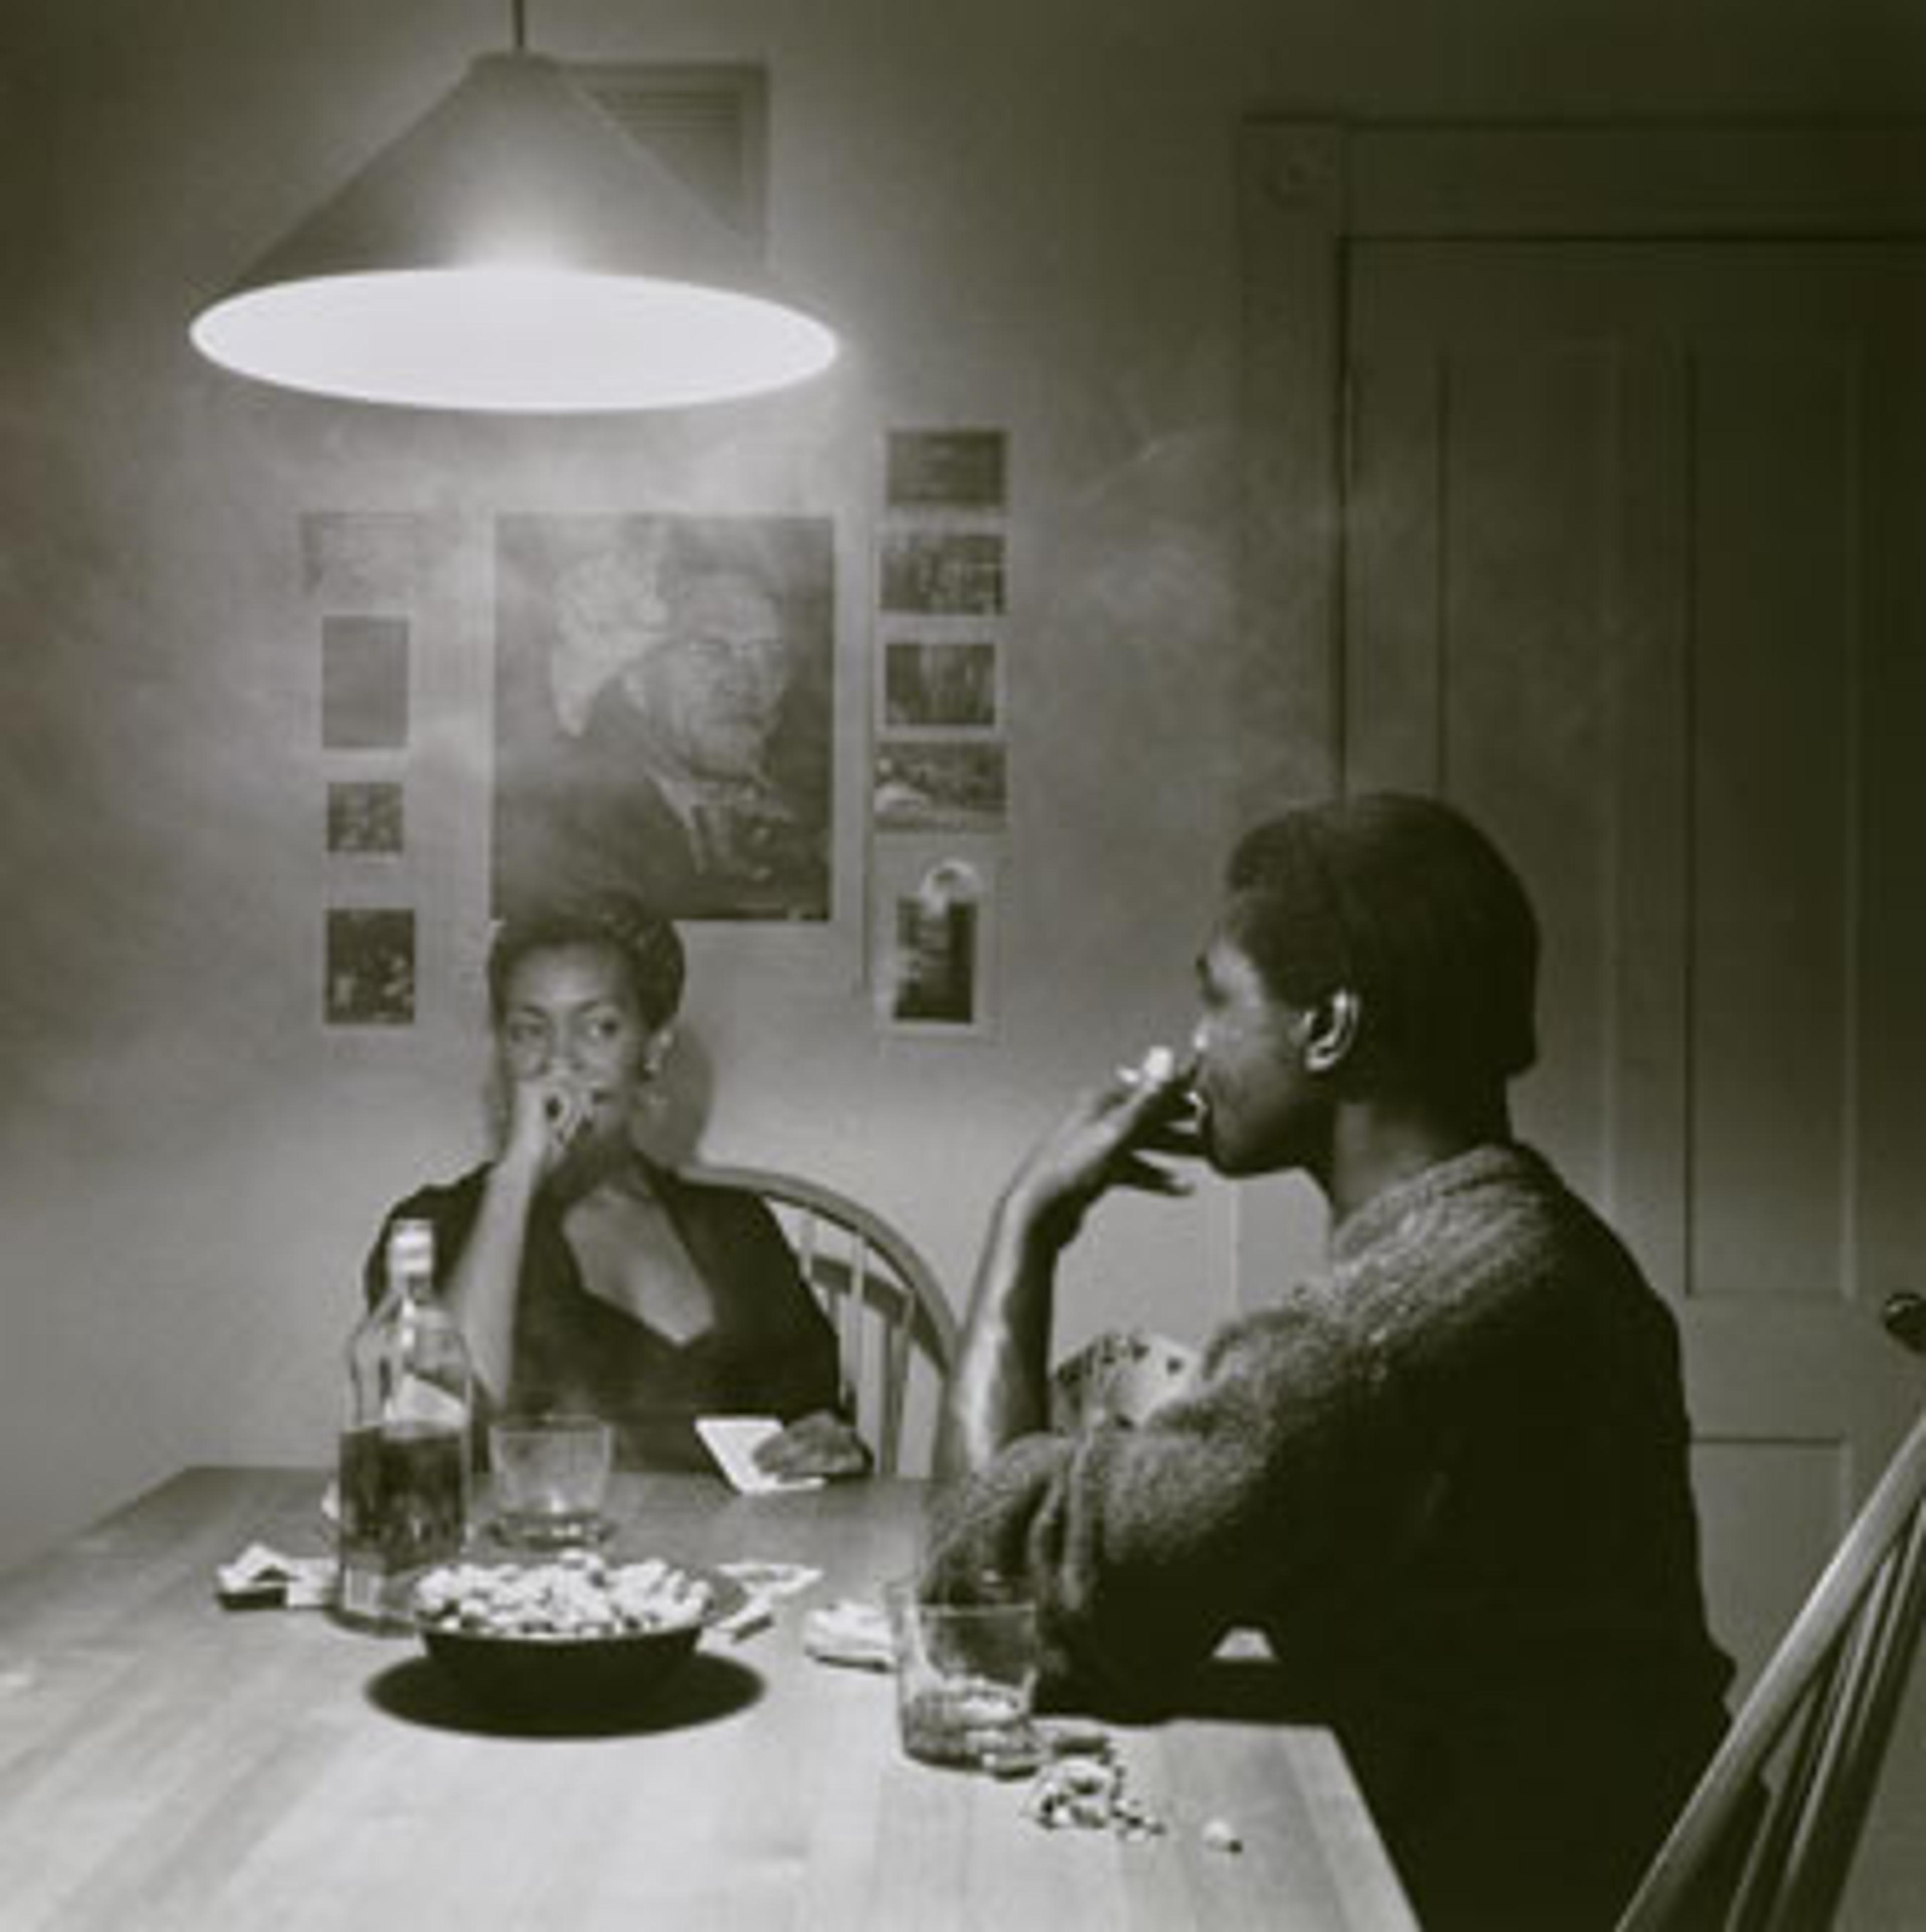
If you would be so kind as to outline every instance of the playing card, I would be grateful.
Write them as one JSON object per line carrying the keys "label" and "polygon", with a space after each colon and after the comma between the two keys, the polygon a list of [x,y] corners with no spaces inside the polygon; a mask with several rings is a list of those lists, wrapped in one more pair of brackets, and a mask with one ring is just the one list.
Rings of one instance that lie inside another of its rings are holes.
{"label": "playing card", "polygon": [[821,1477],[786,1478],[773,1474],[761,1468],[753,1460],[753,1451],[762,1442],[781,1432],[783,1425],[774,1417],[719,1416],[699,1418],[695,1424],[699,1436],[730,1485],[744,1494],[781,1492],[820,1487],[823,1480]]}
{"label": "playing card", "polygon": [[1140,1330],[1122,1330],[1102,1334],[1057,1366],[1051,1379],[1052,1426],[1071,1433],[1108,1419],[1137,1426],[1164,1403],[1189,1388],[1199,1360],[1197,1351],[1167,1336]]}

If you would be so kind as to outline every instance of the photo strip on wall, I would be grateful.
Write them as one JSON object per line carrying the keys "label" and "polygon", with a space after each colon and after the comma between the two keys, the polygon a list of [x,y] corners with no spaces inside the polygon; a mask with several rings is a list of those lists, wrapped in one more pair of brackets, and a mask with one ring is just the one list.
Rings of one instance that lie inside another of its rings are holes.
{"label": "photo strip on wall", "polygon": [[326,904],[319,925],[319,1020],[328,1030],[412,1028],[418,1021],[418,911],[404,888],[408,838],[405,770],[413,734],[411,708],[415,643],[412,614],[422,572],[421,519],[408,514],[325,511],[300,519],[303,585],[319,643],[319,740],[323,766],[319,835],[326,854]]}
{"label": "photo strip on wall", "polygon": [[1008,831],[1008,706],[1005,658],[1008,614],[1008,437],[1002,430],[973,428],[911,428],[886,432],[876,548],[868,818],[870,976],[878,1024],[885,1032],[939,1037],[983,1036],[994,1030],[997,1007],[996,902]]}

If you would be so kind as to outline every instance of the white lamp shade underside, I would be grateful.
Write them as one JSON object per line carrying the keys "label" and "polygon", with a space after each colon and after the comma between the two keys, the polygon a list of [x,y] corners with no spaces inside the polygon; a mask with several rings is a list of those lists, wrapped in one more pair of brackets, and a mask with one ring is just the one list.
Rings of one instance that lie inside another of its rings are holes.
{"label": "white lamp shade underside", "polygon": [[295,389],[376,404],[511,412],[577,412],[692,405],[768,392],[813,376],[834,359],[834,336],[807,314],[759,297],[682,283],[538,268],[473,267],[328,276],[242,291],[205,310],[190,331],[196,348],[232,371]]}
{"label": "white lamp shade underside", "polygon": [[520,53],[482,56],[443,101],[369,162],[191,324],[191,340],[210,359],[240,374],[295,389],[373,403],[467,410],[577,412],[672,407],[764,392],[814,375],[835,358],[835,336],[772,285],[756,251],[648,152],[624,135],[547,58]]}

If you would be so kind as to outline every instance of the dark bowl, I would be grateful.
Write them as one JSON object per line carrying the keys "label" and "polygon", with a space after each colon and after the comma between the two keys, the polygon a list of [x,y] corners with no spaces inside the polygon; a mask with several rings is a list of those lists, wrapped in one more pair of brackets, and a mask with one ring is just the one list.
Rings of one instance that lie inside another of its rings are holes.
{"label": "dark bowl", "polygon": [[463,1628],[417,1618],[415,1628],[428,1654],[469,1697],[492,1708],[523,1718],[567,1719],[634,1711],[656,1696],[694,1653],[704,1630],[735,1612],[747,1600],[742,1586],[726,1574],[678,1563],[677,1568],[706,1582],[710,1593],[709,1606],[699,1619],[664,1629],[599,1636],[503,1634]]}

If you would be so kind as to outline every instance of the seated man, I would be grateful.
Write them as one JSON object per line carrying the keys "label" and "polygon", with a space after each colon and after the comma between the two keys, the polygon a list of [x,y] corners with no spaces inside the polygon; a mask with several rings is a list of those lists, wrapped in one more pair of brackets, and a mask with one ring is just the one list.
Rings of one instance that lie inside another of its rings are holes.
{"label": "seated man", "polygon": [[[961,1594],[985,1571],[1025,1578],[1040,1605],[1058,1697],[1135,1707],[1181,1701],[1185,1679],[1234,1625],[1266,1633],[1292,1707],[1337,1731],[1426,1928],[1562,1932],[1609,1924],[1721,1735],[1729,1666],[1706,1631],[1676,1325],[1628,1252],[1538,1155],[1511,1138],[1506,1084],[1533,1060],[1537,928],[1520,881],[1482,835],[1450,808],[1418,798],[1377,795],[1293,812],[1248,835],[1231,860],[1224,912],[1203,958],[1194,1066],[1146,1065],[1084,1097],[1018,1168],[993,1215],[941,1424],[925,1590]],[[1155,1154],[1196,1149],[1227,1176],[1301,1168],[1329,1199],[1329,1270],[1213,1336],[1192,1387],[1133,1428],[1105,1422],[1071,1438],[1046,1432],[1054,1262],[1110,1186],[1182,1190]]]}

